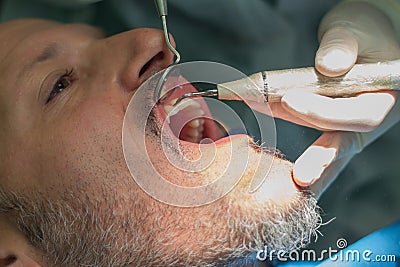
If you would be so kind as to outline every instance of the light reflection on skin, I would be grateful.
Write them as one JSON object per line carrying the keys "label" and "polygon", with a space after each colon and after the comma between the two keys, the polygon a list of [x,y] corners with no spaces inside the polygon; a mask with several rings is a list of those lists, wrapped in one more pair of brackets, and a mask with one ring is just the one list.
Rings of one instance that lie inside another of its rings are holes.
{"label": "light reflection on skin", "polygon": [[[251,163],[259,158],[259,150],[251,149],[248,167],[238,186],[223,198],[211,204],[195,208],[179,208],[160,203],[147,195],[135,184],[126,166],[121,147],[121,129],[126,107],[136,89],[153,73],[169,65],[173,58],[164,42],[162,32],[151,29],[140,29],[103,39],[99,30],[83,25],[67,25],[38,20],[23,20],[0,25],[0,49],[0,69],[1,163],[0,167],[1,203],[0,225],[11,225],[13,230],[3,234],[22,241],[22,247],[18,241],[10,247],[0,239],[0,258],[14,255],[24,265],[28,259],[42,266],[76,266],[80,264],[110,266],[202,265],[215,263],[246,254],[248,246],[294,246],[308,236],[319,223],[314,200],[299,192],[291,178],[291,163],[276,157],[268,178],[257,193],[248,193],[248,185],[257,165]],[[172,167],[160,154],[159,136],[153,131],[148,131],[146,138],[148,155],[167,178],[183,181],[207,181],[220,174],[231,152],[228,143],[218,143],[216,161],[204,172],[189,175]],[[54,83],[59,82],[62,75],[61,86],[69,87],[47,102]],[[251,143],[246,135],[233,137],[232,141],[247,149]],[[188,143],[183,149],[187,156],[195,150]],[[71,77],[65,70],[74,69]],[[37,62],[33,66],[30,62],[36,58]],[[150,122],[149,128],[158,128]],[[269,158],[270,154],[265,153],[262,157]]]}

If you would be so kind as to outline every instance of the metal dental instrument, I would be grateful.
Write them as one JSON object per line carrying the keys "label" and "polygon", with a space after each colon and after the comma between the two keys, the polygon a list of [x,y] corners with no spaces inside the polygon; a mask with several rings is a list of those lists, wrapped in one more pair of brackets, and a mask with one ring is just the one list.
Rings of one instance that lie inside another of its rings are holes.
{"label": "metal dental instrument", "polygon": [[183,94],[182,96],[177,99],[173,106],[175,106],[183,100],[187,98],[202,97],[211,97],[215,96],[219,98],[219,94],[218,89],[212,89],[208,90],[199,92],[192,92]]}
{"label": "metal dental instrument", "polygon": [[187,98],[202,97],[208,97],[219,96],[218,90],[216,89],[211,89],[209,90],[197,92],[192,92],[183,94],[182,96],[177,99],[173,106],[176,106],[178,103]]}
{"label": "metal dental instrument", "polygon": [[171,66],[175,65],[179,63],[181,58],[179,53],[172,45],[169,38],[169,34],[168,31],[166,18],[168,13],[167,10],[167,0],[155,0],[155,2],[157,9],[159,17],[161,18],[164,35],[165,40],[168,47],[173,53],[174,54],[176,58],[173,64],[166,68],[163,73],[159,80],[155,89],[156,94],[155,99],[156,102],[159,103],[163,101],[163,100],[162,96],[160,99],[162,89],[162,85],[163,86],[167,76],[171,70]]}
{"label": "metal dental instrument", "polygon": [[169,34],[168,31],[166,18],[168,14],[167,9],[167,0],[155,0],[155,5],[156,3],[158,13],[160,18],[161,18],[164,35],[168,48],[173,52],[176,57],[174,64],[178,64],[180,61],[180,55],[179,53],[172,45],[169,38]]}
{"label": "metal dental instrument", "polygon": [[178,98],[174,105],[175,106],[185,98],[216,96],[221,100],[244,100],[256,102],[279,102],[286,93],[292,90],[308,92],[330,97],[350,97],[365,92],[374,92],[384,90],[400,90],[400,60],[376,63],[362,64],[356,64],[349,72],[342,76],[333,78],[324,76],[317,71],[313,67],[260,72],[239,80],[218,84],[215,89],[199,92],[187,93]]}

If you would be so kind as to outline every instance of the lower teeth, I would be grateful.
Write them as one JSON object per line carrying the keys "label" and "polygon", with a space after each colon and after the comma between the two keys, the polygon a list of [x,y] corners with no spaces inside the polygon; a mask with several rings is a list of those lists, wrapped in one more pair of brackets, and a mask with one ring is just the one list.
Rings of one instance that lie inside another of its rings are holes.
{"label": "lower teeth", "polygon": [[[179,137],[180,139],[185,141],[196,142],[202,139],[204,130],[203,124],[205,120],[200,117],[204,115],[204,112],[201,108],[200,104],[192,99],[186,99],[182,101],[175,107],[173,105],[176,101],[176,99],[172,99],[168,104],[164,105],[164,109],[166,114],[167,114],[166,119],[167,123],[171,126],[173,126],[182,132],[177,133],[171,128],[175,135]],[[179,119],[185,119],[190,122],[185,124],[179,125]],[[184,113],[179,113],[182,111]]]}

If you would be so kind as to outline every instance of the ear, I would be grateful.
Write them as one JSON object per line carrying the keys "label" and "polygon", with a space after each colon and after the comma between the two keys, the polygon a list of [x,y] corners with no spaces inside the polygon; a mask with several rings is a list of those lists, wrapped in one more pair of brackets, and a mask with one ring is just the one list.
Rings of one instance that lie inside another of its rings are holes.
{"label": "ear", "polygon": [[16,226],[6,219],[4,214],[0,214],[0,267],[38,267],[42,266],[34,259],[38,259],[39,254],[34,252],[35,251]]}

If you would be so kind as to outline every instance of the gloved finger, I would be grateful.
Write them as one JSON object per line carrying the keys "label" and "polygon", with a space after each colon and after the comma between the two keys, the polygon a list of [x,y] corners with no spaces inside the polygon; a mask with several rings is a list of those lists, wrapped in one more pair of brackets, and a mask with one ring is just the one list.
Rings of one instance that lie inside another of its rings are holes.
{"label": "gloved finger", "polygon": [[334,161],[328,166],[325,169],[322,173],[320,177],[311,184],[308,187],[309,190],[313,192],[315,197],[318,199],[324,192],[336,179],[339,174],[346,166],[352,158],[353,156],[348,155],[348,156],[343,157]]}
{"label": "gloved finger", "polygon": [[290,112],[284,108],[280,102],[276,102],[268,103],[267,107],[265,103],[251,102],[253,101],[247,101],[247,104],[254,110],[272,117],[277,118],[291,122],[300,125],[316,129],[321,131],[325,130],[298,117],[296,114],[294,115]]}
{"label": "gloved finger", "polygon": [[322,192],[336,177],[340,171],[351,158],[355,154],[362,150],[366,141],[361,133],[334,131],[323,133],[295,162],[293,170],[293,179],[296,184],[302,187],[307,187],[313,185],[316,192]]}
{"label": "gloved finger", "polygon": [[384,119],[393,106],[396,101],[396,94],[392,92],[387,91],[376,93],[365,93],[354,97],[346,98],[332,98],[306,92],[292,92],[285,94],[281,101],[282,106],[294,116],[320,128],[328,130],[356,131],[361,132],[371,131],[381,124]]}
{"label": "gloved finger", "polygon": [[396,102],[393,108],[379,127],[373,131],[367,133],[355,132],[332,131],[323,133],[295,162],[293,170],[293,179],[298,186],[306,187],[310,187],[317,195],[323,192],[326,188],[336,177],[342,169],[353,156],[361,151],[368,145],[394,125],[400,120],[400,103]]}
{"label": "gloved finger", "polygon": [[334,27],[325,32],[322,37],[319,48],[316,53],[315,60],[315,66],[318,71],[325,76],[334,77],[342,75],[349,71],[353,67],[357,60],[358,52],[358,43],[356,38],[352,32],[343,27]]}

